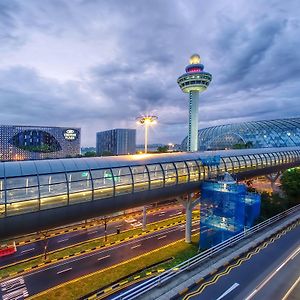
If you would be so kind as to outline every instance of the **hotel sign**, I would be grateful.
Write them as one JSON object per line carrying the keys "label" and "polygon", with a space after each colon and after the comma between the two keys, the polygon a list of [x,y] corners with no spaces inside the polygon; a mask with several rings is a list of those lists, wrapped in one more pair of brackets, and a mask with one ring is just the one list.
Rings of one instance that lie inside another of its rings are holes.
{"label": "hotel sign", "polygon": [[76,140],[78,138],[79,134],[79,132],[77,130],[73,129],[66,129],[63,133],[63,135],[65,139],[65,140],[72,141]]}

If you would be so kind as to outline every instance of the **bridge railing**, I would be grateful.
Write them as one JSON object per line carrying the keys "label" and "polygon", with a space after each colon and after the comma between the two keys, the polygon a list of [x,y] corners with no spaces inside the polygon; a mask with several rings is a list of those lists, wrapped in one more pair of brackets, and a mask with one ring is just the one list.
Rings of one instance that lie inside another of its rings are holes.
{"label": "bridge railing", "polygon": [[155,288],[165,283],[173,278],[179,274],[197,266],[213,256],[230,247],[236,244],[242,240],[271,225],[284,218],[296,212],[300,209],[300,204],[299,204],[260,223],[230,238],[225,241],[214,246],[204,251],[170,269],[166,271],[155,277],[151,278],[127,291],[116,296],[113,300],[125,300],[134,299]]}

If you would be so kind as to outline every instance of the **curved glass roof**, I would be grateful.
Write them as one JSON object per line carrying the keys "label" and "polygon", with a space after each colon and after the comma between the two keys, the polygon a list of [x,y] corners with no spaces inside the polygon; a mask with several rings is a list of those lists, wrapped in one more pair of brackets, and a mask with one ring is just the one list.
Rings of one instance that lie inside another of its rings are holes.
{"label": "curved glass roof", "polygon": [[[288,119],[280,119],[259,121],[255,121],[222,125],[205,128],[198,131],[198,144],[199,150],[211,150],[230,149],[248,144],[249,147],[254,148],[288,147],[300,146],[300,118],[290,118]],[[187,147],[187,136],[182,143],[182,148],[184,151]]]}
{"label": "curved glass roof", "polygon": [[221,157],[227,157],[243,155],[260,154],[272,152],[291,151],[298,151],[300,147],[287,147],[280,149],[276,148],[270,149],[249,149],[227,150],[210,151],[190,153],[186,152],[162,154],[143,154],[103,157],[81,158],[51,159],[24,161],[12,161],[0,162],[0,178],[47,174],[65,172],[70,172],[86,170],[90,170],[131,166],[147,165],[164,163],[194,160],[198,160],[206,157],[218,155]]}

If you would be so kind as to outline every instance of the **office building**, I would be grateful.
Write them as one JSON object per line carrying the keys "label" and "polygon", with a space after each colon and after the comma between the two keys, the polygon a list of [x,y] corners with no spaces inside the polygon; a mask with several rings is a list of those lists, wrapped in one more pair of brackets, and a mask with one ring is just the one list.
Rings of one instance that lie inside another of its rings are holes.
{"label": "office building", "polygon": [[136,129],[113,129],[108,131],[97,132],[96,141],[96,151],[98,155],[111,155],[134,154],[136,151]]}
{"label": "office building", "polygon": [[29,160],[34,159],[57,158],[74,157],[80,153],[80,128],[60,127],[34,126],[4,125],[0,125],[0,160],[4,161],[13,160]]}

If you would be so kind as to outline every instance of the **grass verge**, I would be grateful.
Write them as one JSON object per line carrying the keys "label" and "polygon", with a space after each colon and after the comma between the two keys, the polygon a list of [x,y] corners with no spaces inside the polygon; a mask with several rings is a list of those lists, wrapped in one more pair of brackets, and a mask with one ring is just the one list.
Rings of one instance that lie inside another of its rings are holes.
{"label": "grass verge", "polygon": [[[131,259],[120,264],[82,277],[63,284],[29,298],[29,299],[40,300],[51,300],[58,299],[71,300],[83,297],[93,291],[100,289],[117,281],[121,278],[123,278],[142,269],[145,269],[158,262],[173,256],[175,259],[159,266],[162,268],[169,268],[173,267],[184,260],[193,256],[198,252],[198,245],[199,235],[194,235],[192,244],[186,244],[184,240],[178,241],[135,258]],[[147,271],[142,271],[141,275]]]}
{"label": "grass verge", "polygon": [[[71,255],[76,255],[83,251],[90,250],[90,249],[104,245],[108,245],[110,243],[119,241],[132,236],[137,235],[144,231],[140,228],[135,229],[131,229],[123,232],[119,234],[115,234],[108,236],[106,243],[103,237],[97,238],[84,243],[82,243],[65,248],[59,251],[51,252],[48,253],[46,263],[56,259],[63,258],[67,258]],[[19,263],[15,265],[9,266],[0,270],[0,277],[8,275],[13,276],[17,272],[31,268],[33,266],[37,266],[46,262],[41,254],[40,256],[29,261]],[[147,231],[151,231],[168,225],[177,222],[182,222],[185,220],[185,216],[180,216],[165,220],[154,223],[147,224]],[[199,217],[199,212],[193,212],[193,217]]]}

